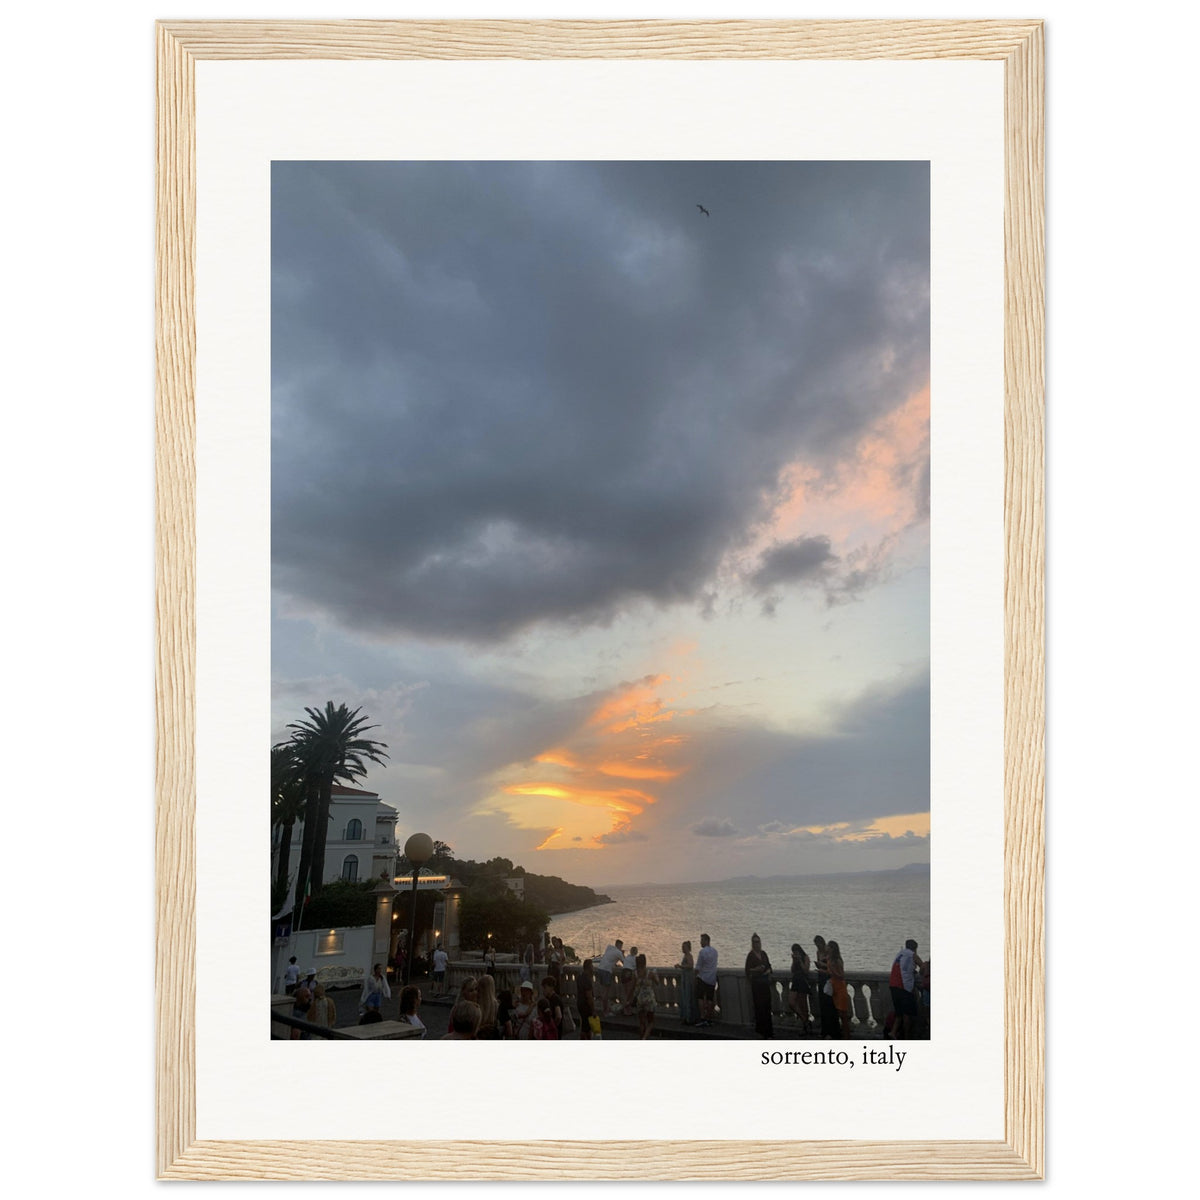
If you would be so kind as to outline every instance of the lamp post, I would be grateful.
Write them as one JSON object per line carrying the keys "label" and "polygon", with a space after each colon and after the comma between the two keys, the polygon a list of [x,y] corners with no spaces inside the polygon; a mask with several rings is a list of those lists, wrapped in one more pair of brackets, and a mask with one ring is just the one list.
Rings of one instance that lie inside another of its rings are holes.
{"label": "lamp post", "polygon": [[409,984],[411,977],[412,963],[415,952],[415,930],[417,893],[419,869],[433,856],[433,841],[426,833],[415,833],[406,840],[404,852],[412,868],[412,878],[409,933],[407,951],[405,958],[404,984]]}

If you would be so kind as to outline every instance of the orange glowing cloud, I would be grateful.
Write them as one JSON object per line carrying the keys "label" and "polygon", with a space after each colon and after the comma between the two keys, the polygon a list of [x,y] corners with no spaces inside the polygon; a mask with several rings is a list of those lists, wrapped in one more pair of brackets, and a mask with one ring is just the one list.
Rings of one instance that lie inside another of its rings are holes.
{"label": "orange glowing cloud", "polygon": [[616,695],[602,703],[588,720],[588,726],[605,726],[610,733],[618,733],[663,720],[669,720],[675,714],[670,710],[664,710],[662,699],[657,694],[660,687],[671,680],[667,675],[657,675],[626,686]]}
{"label": "orange glowing cloud", "polygon": [[907,836],[928,837],[930,832],[930,812],[895,815],[877,818],[867,822],[848,822],[800,827],[787,831],[787,836],[803,834],[830,838],[838,842],[863,842],[882,837],[898,838]]}
{"label": "orange glowing cloud", "polygon": [[672,720],[676,717],[677,713],[673,710],[664,709],[661,701],[657,701],[651,706],[645,706],[637,712],[624,721],[619,722],[608,727],[608,732],[616,734],[633,730],[638,730],[655,723]]}
{"label": "orange glowing cloud", "polygon": [[[573,734],[536,755],[532,760],[506,768],[496,780],[497,789],[483,808],[503,814],[519,828],[539,831],[541,839],[536,849],[582,848],[601,849],[616,842],[645,840],[645,834],[630,823],[658,801],[657,793],[646,785],[668,782],[682,774],[686,768],[672,760],[687,741],[686,733],[661,734],[664,724],[690,713],[674,706],[683,696],[678,681],[665,674],[654,674],[618,688],[601,698]],[[670,683],[679,694],[665,697],[662,690]],[[691,648],[681,644],[672,653],[690,654]],[[614,786],[615,781],[631,781],[642,786]]]}
{"label": "orange glowing cloud", "polygon": [[559,748],[542,753],[535,757],[534,761],[541,764],[559,766],[570,769],[575,769],[580,765],[577,759],[564,749]]}
{"label": "orange glowing cloud", "polygon": [[611,761],[598,764],[596,769],[604,775],[631,779],[660,780],[669,780],[675,778],[682,773],[682,768],[658,767],[642,763]]}
{"label": "orange glowing cloud", "polygon": [[560,827],[556,829],[537,846],[536,845],[535,850],[542,850],[550,847],[550,845],[564,833],[564,829]]}
{"label": "orange glowing cloud", "polygon": [[869,837],[880,836],[900,837],[909,835],[923,837],[929,836],[931,824],[929,812],[878,818],[858,837],[851,840],[864,840]]}
{"label": "orange glowing cloud", "polygon": [[634,789],[614,789],[600,790],[567,784],[536,782],[508,785],[502,790],[507,794],[515,796],[536,796],[546,798],[565,800],[578,805],[607,808],[613,811],[639,815],[646,806],[655,803],[656,797]]}
{"label": "orange glowing cloud", "polygon": [[927,384],[878,420],[865,433],[848,456],[825,470],[800,460],[791,464],[782,472],[779,498],[752,551],[759,554],[773,543],[790,540],[815,529],[841,544],[857,539],[881,539],[895,534],[920,518],[915,482],[929,454],[930,391]]}

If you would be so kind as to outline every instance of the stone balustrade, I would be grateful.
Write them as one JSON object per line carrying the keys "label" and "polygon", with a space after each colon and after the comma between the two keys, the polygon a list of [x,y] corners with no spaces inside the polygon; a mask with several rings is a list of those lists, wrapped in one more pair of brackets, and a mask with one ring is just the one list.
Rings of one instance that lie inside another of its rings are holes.
{"label": "stone balustrade", "polygon": [[[847,969],[847,987],[851,1004],[851,1027],[855,1033],[863,1036],[881,1033],[887,1016],[892,1008],[888,972],[855,971]],[[750,983],[741,969],[719,969],[716,998],[717,1023],[753,1028],[754,1012]],[[659,1014],[678,1017],[681,993],[680,969],[652,967],[659,981],[656,987]],[[772,975],[772,1013],[777,1018],[790,1013],[788,998],[791,972],[777,971]],[[455,993],[466,978],[477,977],[485,971],[482,961],[451,962],[447,970],[446,989]],[[498,963],[496,969],[497,990],[510,989],[515,997],[520,980],[518,963]],[[566,964],[561,972],[561,994],[575,1009],[576,979],[581,964]],[[820,1015],[813,973],[809,1009],[815,1019]],[[539,964],[533,968],[534,983],[538,988],[547,968]]]}

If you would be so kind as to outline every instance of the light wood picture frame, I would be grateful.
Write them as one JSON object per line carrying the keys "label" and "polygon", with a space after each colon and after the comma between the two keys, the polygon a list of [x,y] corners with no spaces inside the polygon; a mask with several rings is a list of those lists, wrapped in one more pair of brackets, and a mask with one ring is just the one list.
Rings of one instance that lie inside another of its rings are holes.
{"label": "light wood picture frame", "polygon": [[[157,723],[157,1171],[160,1179],[563,1180],[795,1180],[1040,1179],[1044,1173],[1043,502],[1043,93],[1043,25],[1030,21],[503,21],[161,22],[157,27],[157,273],[156,279]],[[196,353],[196,62],[201,60],[632,59],[987,60],[1003,64],[1005,97],[1004,496],[1004,1138],[996,1141],[466,1141],[460,1142],[198,1140],[194,979],[196,968]]]}

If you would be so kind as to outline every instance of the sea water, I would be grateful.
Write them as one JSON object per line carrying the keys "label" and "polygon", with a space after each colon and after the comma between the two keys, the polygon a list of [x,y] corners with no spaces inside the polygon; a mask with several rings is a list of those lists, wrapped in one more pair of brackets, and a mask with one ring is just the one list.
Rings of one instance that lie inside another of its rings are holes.
{"label": "sea water", "polygon": [[847,875],[733,880],[715,883],[598,887],[615,902],[551,918],[550,933],[574,948],[580,959],[601,953],[615,938],[622,938],[627,953],[635,944],[651,966],[671,966],[679,962],[681,942],[691,940],[693,956],[698,952],[700,933],[708,933],[718,951],[720,967],[741,968],[749,951],[751,935],[756,933],[776,970],[789,969],[791,944],[798,941],[814,959],[813,935],[838,942],[847,969],[886,971],[908,937],[918,940],[922,957],[931,957],[928,871],[898,871]]}

